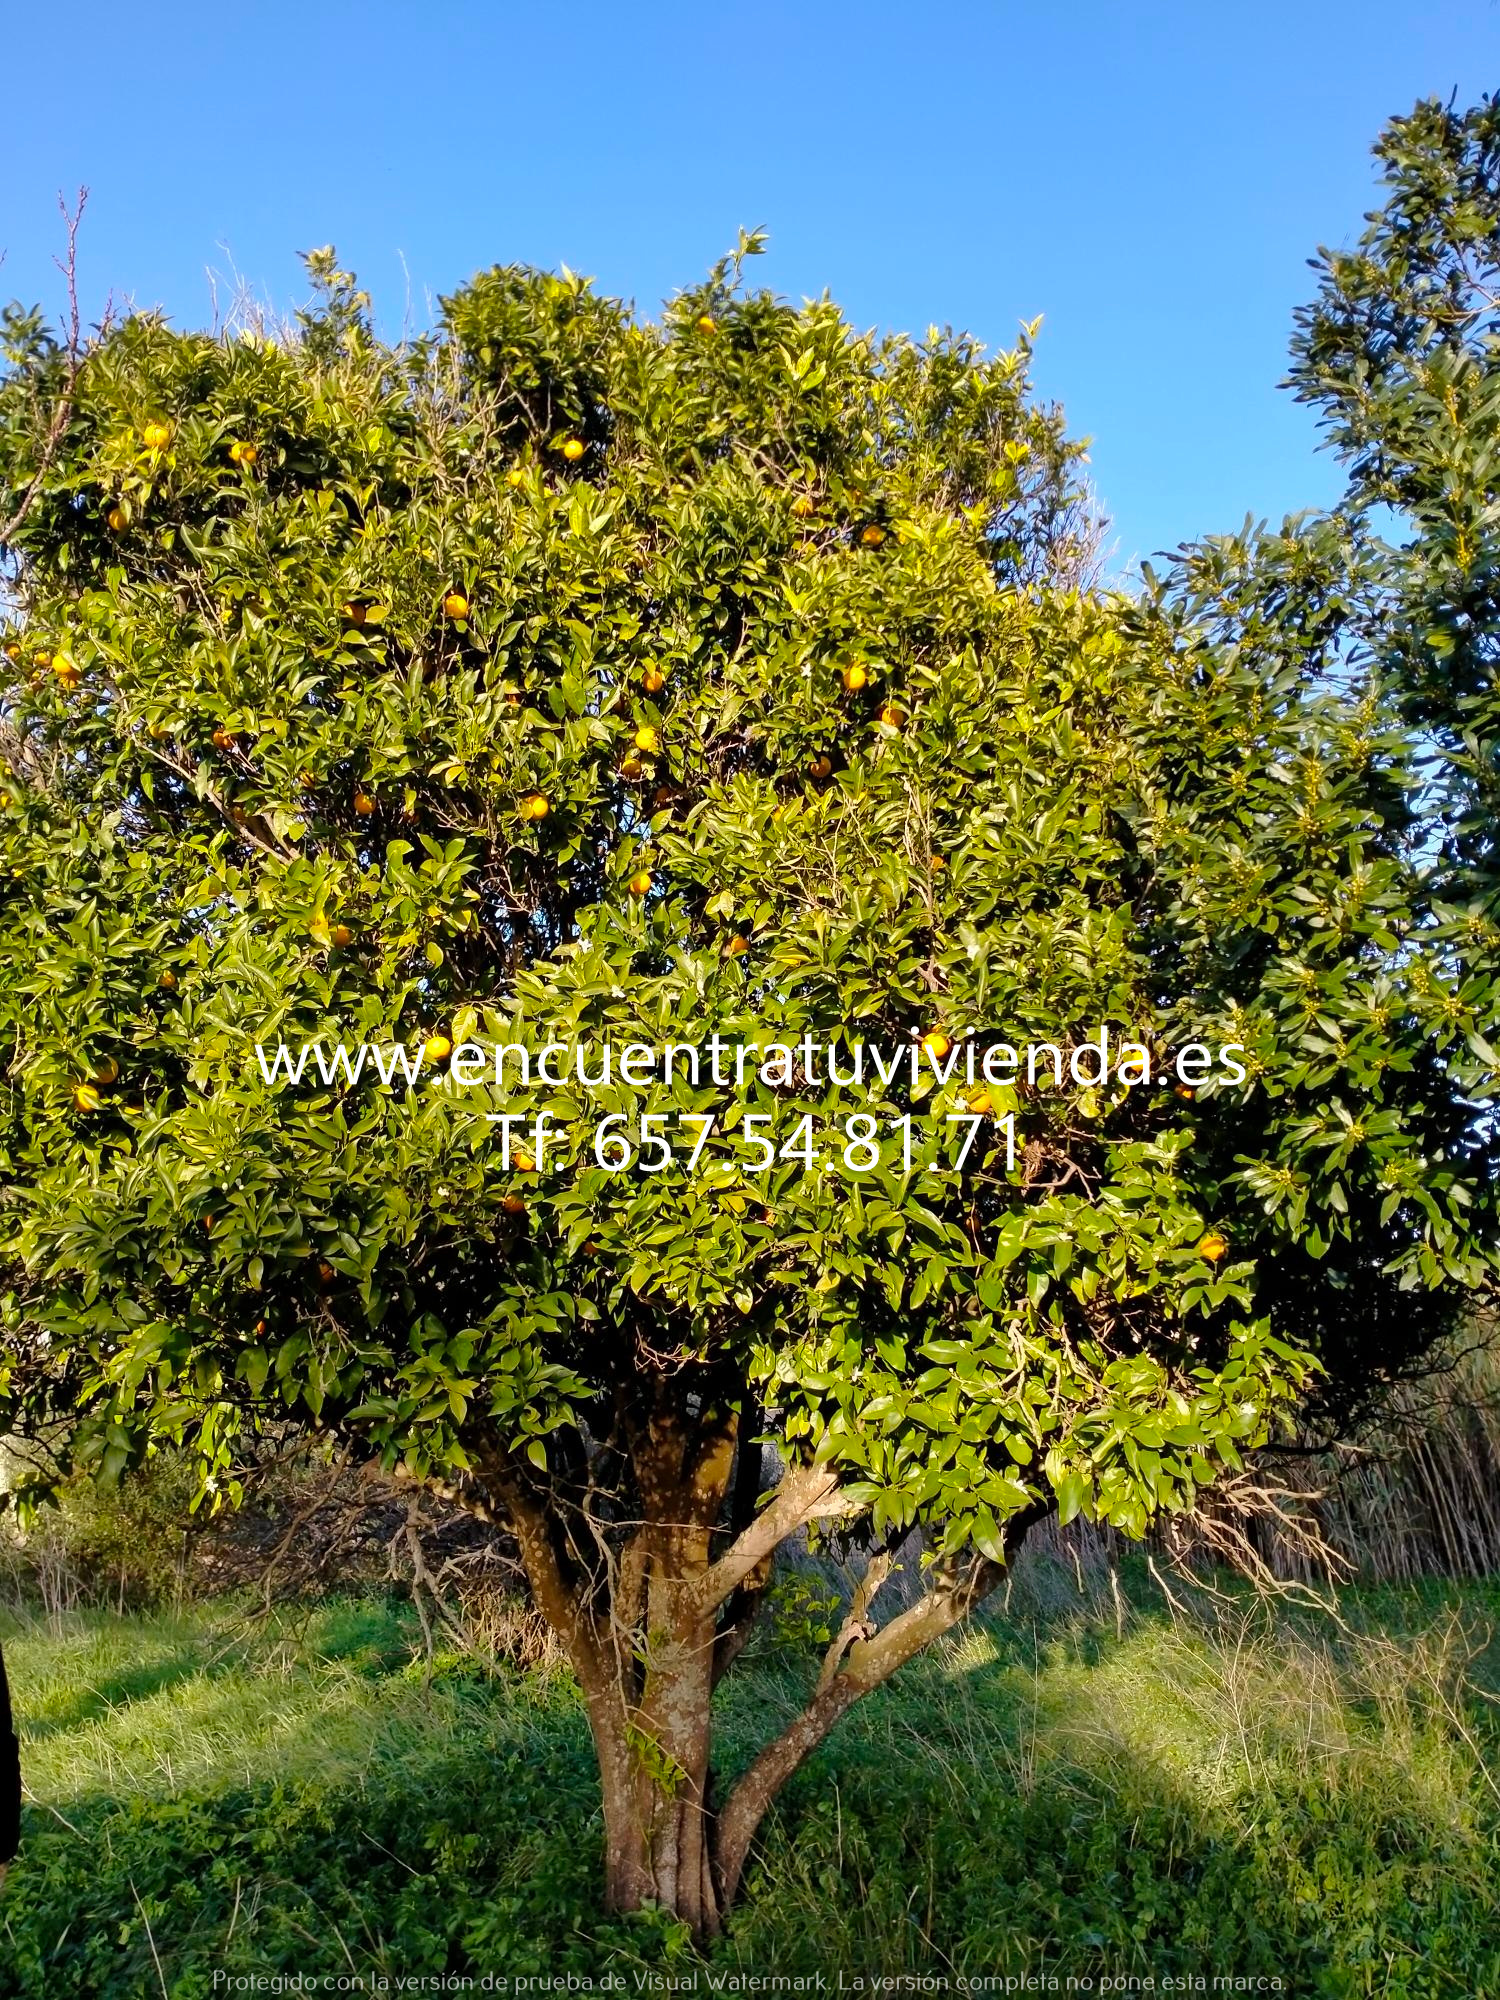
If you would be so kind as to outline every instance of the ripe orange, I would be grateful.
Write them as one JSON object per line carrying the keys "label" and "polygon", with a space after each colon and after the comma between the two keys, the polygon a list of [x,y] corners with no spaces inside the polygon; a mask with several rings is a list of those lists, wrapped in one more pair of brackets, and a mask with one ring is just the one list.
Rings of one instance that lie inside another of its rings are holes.
{"label": "ripe orange", "polygon": [[77,1110],[84,1113],[91,1113],[100,1109],[102,1101],[99,1091],[90,1083],[77,1083],[73,1088],[73,1101]]}
{"label": "ripe orange", "polygon": [[630,894],[635,897],[644,897],[649,891],[652,885],[652,876],[648,870],[640,870],[630,877],[627,885]]}
{"label": "ripe orange", "polygon": [[80,672],[77,666],[67,654],[59,653],[53,657],[51,664],[52,670],[59,682],[66,688],[70,689],[77,686],[80,678]]}
{"label": "ripe orange", "polygon": [[105,1057],[98,1064],[93,1074],[93,1082],[102,1087],[108,1087],[117,1081],[120,1073],[118,1064],[113,1058]]}
{"label": "ripe orange", "polygon": [[717,331],[717,322],[711,314],[705,312],[698,317],[695,323],[696,330],[703,334],[711,334]]}
{"label": "ripe orange", "polygon": [[238,440],[230,445],[229,454],[231,462],[249,467],[254,465],[258,458],[258,449],[253,443]]}
{"label": "ripe orange", "polygon": [[643,687],[647,693],[654,694],[660,691],[665,685],[665,677],[657,666],[649,665],[643,675]]}
{"label": "ripe orange", "polygon": [[634,733],[633,742],[636,749],[648,755],[656,755],[661,747],[658,733],[655,728],[649,725],[641,725]]}
{"label": "ripe orange", "polygon": [[527,1205],[523,1197],[514,1193],[509,1193],[502,1198],[501,1207],[505,1213],[515,1216],[526,1214]]}
{"label": "ripe orange", "polygon": [[170,442],[172,434],[170,426],[163,421],[155,420],[145,426],[142,433],[143,441],[147,448],[154,451],[165,449]]}
{"label": "ripe orange", "polygon": [[123,533],[129,525],[129,517],[124,508],[117,505],[109,510],[106,518],[109,528],[116,534]]}
{"label": "ripe orange", "polygon": [[993,1108],[993,1101],[988,1090],[979,1090],[967,1100],[967,1107],[970,1113],[981,1116],[989,1115]]}
{"label": "ripe orange", "polygon": [[949,1037],[940,1030],[931,1030],[920,1037],[919,1046],[928,1052],[934,1059],[941,1060],[949,1051],[952,1045]]}
{"label": "ripe orange", "polygon": [[1220,1232],[1214,1229],[1203,1236],[1197,1246],[1198,1254],[1211,1262],[1220,1261],[1226,1254],[1229,1246],[1226,1237]]}
{"label": "ripe orange", "polygon": [[565,439],[560,448],[564,458],[571,463],[580,460],[584,454],[586,447],[582,440],[575,436]]}
{"label": "ripe orange", "polygon": [[640,757],[632,753],[626,755],[621,761],[619,768],[622,776],[631,781],[637,780],[643,775],[644,766]]}
{"label": "ripe orange", "polygon": [[863,545],[870,547],[879,547],[886,538],[886,530],[877,524],[871,523],[862,530],[860,538]]}
{"label": "ripe orange", "polygon": [[748,948],[748,940],[742,935],[734,935],[727,942],[724,948],[726,956],[732,958],[743,954]]}
{"label": "ripe orange", "polygon": [[906,718],[904,712],[894,704],[888,703],[882,707],[879,713],[879,722],[891,730],[899,730],[903,725]]}
{"label": "ripe orange", "polygon": [[869,678],[868,671],[863,664],[856,662],[844,668],[842,677],[844,688],[850,692],[858,692],[866,686]]}
{"label": "ripe orange", "polygon": [[832,771],[831,759],[825,754],[821,754],[808,762],[808,772],[812,777],[819,780],[828,778]]}
{"label": "ripe orange", "polygon": [[330,937],[333,944],[341,948],[348,946],[352,942],[353,934],[352,930],[347,924],[337,923],[330,927]]}
{"label": "ripe orange", "polygon": [[518,466],[510,469],[506,476],[506,481],[509,486],[515,488],[525,484],[527,475],[524,468]]}
{"label": "ripe orange", "polygon": [[535,1172],[535,1160],[526,1150],[518,1150],[512,1155],[513,1165],[516,1170],[525,1173]]}
{"label": "ripe orange", "polygon": [[550,811],[550,801],[541,793],[532,793],[521,799],[518,810],[521,818],[530,821],[539,821],[547,817]]}
{"label": "ripe orange", "polygon": [[332,1283],[336,1275],[334,1267],[325,1260],[320,1260],[316,1270],[320,1283],[326,1286]]}
{"label": "ripe orange", "polygon": [[361,817],[369,817],[375,812],[376,803],[372,796],[359,789],[354,795],[353,804],[354,813]]}
{"label": "ripe orange", "polygon": [[175,973],[169,967],[160,974],[159,984],[162,988],[168,990],[174,990],[178,983]]}
{"label": "ripe orange", "polygon": [[424,1061],[434,1064],[445,1061],[452,1052],[452,1042],[445,1034],[438,1033],[429,1037],[423,1042],[421,1052]]}
{"label": "ripe orange", "polygon": [[1196,1096],[1195,1088],[1179,1083],[1175,1088],[1175,1096],[1185,1101],[1193,1101]]}
{"label": "ripe orange", "polygon": [[368,609],[363,603],[356,601],[346,601],[341,608],[341,615],[346,623],[357,628],[363,627],[367,621]]}
{"label": "ripe orange", "polygon": [[455,622],[465,620],[469,613],[469,601],[463,593],[455,590],[449,593],[443,601],[443,610],[446,617]]}
{"label": "ripe orange", "polygon": [[20,642],[14,640],[7,643],[4,648],[5,656],[13,661],[21,659],[23,649]]}
{"label": "ripe orange", "polygon": [[945,870],[949,864],[943,855],[936,855],[931,858],[930,869],[935,872]]}
{"label": "ripe orange", "polygon": [[808,518],[816,512],[816,504],[812,498],[806,495],[799,495],[792,501],[791,512],[798,518]]}
{"label": "ripe orange", "polygon": [[217,726],[212,733],[211,741],[216,748],[225,753],[236,748],[236,740],[233,734],[221,726]]}

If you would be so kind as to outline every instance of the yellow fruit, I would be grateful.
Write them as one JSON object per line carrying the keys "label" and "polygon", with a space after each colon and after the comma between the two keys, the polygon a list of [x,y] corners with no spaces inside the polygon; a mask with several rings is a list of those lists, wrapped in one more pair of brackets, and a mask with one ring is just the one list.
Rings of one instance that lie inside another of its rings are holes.
{"label": "yellow fruit", "polygon": [[160,974],[159,984],[162,988],[168,990],[174,990],[178,983],[175,973],[169,967]]}
{"label": "yellow fruit", "polygon": [[989,1115],[993,1108],[993,1102],[989,1092],[985,1090],[981,1090],[970,1097],[967,1101],[967,1107],[970,1113],[981,1116]]}
{"label": "yellow fruit", "polygon": [[1229,1245],[1223,1234],[1216,1230],[1203,1235],[1197,1246],[1198,1254],[1210,1262],[1220,1261],[1227,1252]]}
{"label": "yellow fruit", "polygon": [[221,726],[214,728],[211,739],[214,746],[221,751],[227,752],[235,748],[236,739],[233,734]]}
{"label": "yellow fruit", "polygon": [[525,484],[527,476],[526,471],[520,467],[512,467],[506,475],[506,481],[509,486],[516,488]]}
{"label": "yellow fruit", "polygon": [[932,871],[937,872],[947,869],[948,864],[946,858],[941,855],[936,855],[931,858],[930,866]]}
{"label": "yellow fruit", "polygon": [[743,935],[735,935],[728,940],[724,948],[726,956],[732,958],[743,954],[748,948],[748,941]]}
{"label": "yellow fruit", "polygon": [[643,775],[644,766],[640,757],[632,753],[627,755],[622,759],[619,767],[621,775],[627,779],[633,781],[638,779]]}
{"label": "yellow fruit", "polygon": [[504,1196],[501,1203],[502,1210],[509,1215],[520,1216],[526,1213],[527,1205],[523,1197],[517,1194],[511,1193]]}
{"label": "yellow fruit", "polygon": [[879,711],[879,720],[885,726],[894,730],[899,730],[905,722],[905,714],[901,709],[893,704],[887,704]]}
{"label": "yellow fruit", "polygon": [[144,445],[151,450],[163,450],[170,442],[172,433],[169,425],[158,420],[147,424],[142,433]]}
{"label": "yellow fruit", "polygon": [[435,1064],[446,1060],[452,1051],[452,1042],[447,1036],[440,1033],[429,1037],[423,1042],[421,1051],[424,1061]]}
{"label": "yellow fruit", "polygon": [[121,506],[115,506],[110,509],[106,517],[109,528],[116,534],[123,533],[129,525],[129,516]]}
{"label": "yellow fruit", "polygon": [[791,511],[795,517],[806,519],[816,512],[816,503],[808,495],[799,495],[792,502]]}
{"label": "yellow fruit", "polygon": [[696,330],[705,335],[714,333],[717,329],[717,322],[711,314],[705,312],[698,317],[695,323]]}
{"label": "yellow fruit", "polygon": [[948,1036],[939,1030],[932,1030],[920,1037],[919,1046],[935,1059],[940,1060],[948,1053],[952,1045]]}
{"label": "yellow fruit", "polygon": [[1184,1084],[1178,1084],[1175,1089],[1175,1096],[1185,1101],[1194,1101],[1196,1094],[1194,1088]]}
{"label": "yellow fruit", "polygon": [[102,1087],[108,1087],[117,1081],[119,1076],[119,1065],[113,1058],[105,1057],[97,1066],[93,1075],[93,1082]]}
{"label": "yellow fruit", "polygon": [[586,448],[584,442],[576,437],[569,437],[562,443],[561,448],[562,455],[568,462],[577,462],[584,454]]}
{"label": "yellow fruit", "polygon": [[523,1150],[518,1150],[512,1155],[513,1168],[521,1172],[526,1173],[535,1172],[535,1160],[529,1153]]}
{"label": "yellow fruit", "polygon": [[853,663],[844,669],[842,678],[845,689],[850,692],[858,692],[867,685],[869,677],[867,669],[861,664]]}
{"label": "yellow fruit", "polygon": [[75,1108],[81,1112],[88,1113],[96,1111],[100,1108],[102,1101],[99,1091],[90,1083],[79,1083],[74,1086],[72,1094]]}
{"label": "yellow fruit", "polygon": [[229,454],[231,462],[246,466],[254,466],[258,457],[258,450],[254,444],[246,441],[237,441],[230,445]]}
{"label": "yellow fruit", "polygon": [[365,605],[356,601],[346,601],[341,608],[341,615],[346,623],[357,628],[363,627],[367,621],[368,611]]}
{"label": "yellow fruit", "polygon": [[866,526],[861,533],[860,539],[863,545],[870,547],[879,547],[886,538],[886,532],[884,528],[872,523]]}
{"label": "yellow fruit", "polygon": [[546,818],[550,811],[550,801],[541,793],[533,793],[521,799],[518,811],[522,818],[529,821],[539,821]]}
{"label": "yellow fruit", "polygon": [[376,802],[371,796],[362,791],[357,791],[354,797],[353,804],[354,813],[361,817],[369,817],[375,812]]}
{"label": "yellow fruit", "polygon": [[329,935],[332,943],[336,946],[342,948],[347,946],[351,943],[353,936],[352,929],[347,925],[340,922],[330,927]]}
{"label": "yellow fruit", "polygon": [[648,755],[656,755],[661,747],[658,733],[655,728],[649,725],[642,725],[635,731],[633,739],[634,747],[639,751]]}
{"label": "yellow fruit", "polygon": [[650,694],[658,693],[665,686],[665,677],[657,666],[649,666],[643,674],[643,686],[646,692]]}
{"label": "yellow fruit", "polygon": [[443,603],[443,610],[446,617],[453,621],[461,621],[467,618],[469,613],[469,601],[463,593],[454,590],[446,596]]}
{"label": "yellow fruit", "polygon": [[77,687],[80,677],[80,670],[67,654],[57,654],[51,662],[52,671],[60,683],[67,688]]}
{"label": "yellow fruit", "polygon": [[637,872],[630,877],[627,885],[630,894],[635,897],[644,897],[649,891],[652,885],[652,877],[649,871],[643,870]]}
{"label": "yellow fruit", "polygon": [[4,648],[5,656],[13,661],[17,661],[21,658],[23,649],[20,643],[16,641],[10,641]]}

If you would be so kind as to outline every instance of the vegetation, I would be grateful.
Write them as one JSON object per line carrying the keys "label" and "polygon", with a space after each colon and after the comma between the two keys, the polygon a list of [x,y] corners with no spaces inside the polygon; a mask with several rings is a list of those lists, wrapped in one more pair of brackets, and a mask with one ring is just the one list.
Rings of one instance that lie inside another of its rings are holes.
{"label": "vegetation", "polygon": [[[168,1441],[197,1453],[211,1500],[236,1497],[236,1452],[272,1418],[335,1437],[508,1522],[582,1689],[602,1781],[608,1906],[657,1905],[711,1937],[775,1795],[847,1711],[982,1600],[1031,1526],[1054,1512],[1141,1535],[1309,1411],[1335,1431],[1494,1280],[1495,959],[1486,578],[1498,572],[1486,484],[1494,188],[1489,106],[1466,122],[1428,111],[1394,129],[1394,232],[1430,245],[1430,280],[1392,254],[1330,265],[1296,365],[1357,467],[1335,519],[1193,549],[1137,603],[1080,587],[1076,448],[1027,391],[1027,352],[859,336],[826,301],[797,310],[744,286],[741,251],[647,325],[576,279],[496,267],[449,300],[432,335],[393,350],[330,250],[308,259],[317,297],[291,337],[214,339],[136,315],[85,346],[12,309],[0,395],[0,523],[15,566],[0,796],[4,1418],[48,1478],[77,1461],[109,1480]],[[714,1769],[713,1691],[750,1639],[778,1544],[818,1523],[863,1542],[871,1562],[796,1713],[763,1702],[758,1754]],[[710,1030],[766,1051],[742,1078],[548,1085],[530,1100],[568,1140],[497,1138],[481,1114],[515,1107],[498,1081],[476,1084],[467,1045],[702,1044]],[[276,1042],[410,1044],[424,1060],[413,1089],[333,1070],[271,1081],[254,1052]],[[844,1035],[912,1055],[853,1094],[805,1051]],[[925,1591],[880,1622],[881,1584],[914,1525],[926,1536]],[[1026,1041],[1057,1044],[1054,1078],[999,1065],[970,1081],[965,1058]],[[1394,497],[1417,529],[1405,558],[1375,540],[1369,509]],[[1397,422],[1417,384],[1453,411],[1452,437]],[[1088,1041],[1101,1027],[1139,1053],[1101,1078]],[[761,1506],[766,1437],[783,1473]],[[607,1115],[630,1160],[594,1142]]]}
{"label": "vegetation", "polygon": [[[1493,1773],[1500,1657],[1472,1651],[1500,1608],[1494,1589],[1346,1597],[1346,1630],[1237,1603],[1207,1621],[1169,1619],[1158,1598],[1127,1613],[1012,1611],[941,1647],[853,1715],[772,1817],[753,1887],[705,1961],[665,1913],[610,1920],[597,1911],[598,1793],[583,1706],[567,1673],[485,1677],[451,1655],[426,1668],[413,1621],[376,1601],[345,1601],[238,1636],[225,1610],[122,1620],[78,1613],[59,1637],[7,1627],[34,1803],[0,1916],[0,1983],[19,2000],[128,2000],[208,1991],[214,1971],[397,1978],[501,1970],[511,1975],[723,1969],[1156,1977],[1204,1972],[1280,1980],[1285,1993],[1416,2000],[1497,1990],[1500,1904],[1492,1859],[1500,1823]],[[722,1718],[723,1755],[733,1764],[750,1756],[769,1714],[791,1717],[805,1695],[812,1663],[754,1650]]]}

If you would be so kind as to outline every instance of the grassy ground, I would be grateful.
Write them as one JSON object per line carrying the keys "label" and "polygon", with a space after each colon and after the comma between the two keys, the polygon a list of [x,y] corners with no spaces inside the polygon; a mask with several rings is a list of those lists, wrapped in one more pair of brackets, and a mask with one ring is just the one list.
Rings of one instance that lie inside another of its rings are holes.
{"label": "grassy ground", "polygon": [[[858,1709],[788,1794],[714,1968],[768,1973],[887,1974],[1035,1976],[1034,1990],[1500,1996],[1500,1650],[1488,1638],[1500,1587],[1348,1597],[1343,1624],[1246,1608],[1194,1623],[1142,1606],[1116,1618],[1015,1618],[978,1629]],[[594,1900],[600,1824],[585,1727],[571,1683],[561,1673],[483,1677],[460,1661],[423,1663],[406,1612],[378,1601],[338,1601],[248,1634],[222,1605],[180,1619],[79,1615],[62,1626],[0,1626],[14,1685],[29,1793],[24,1850],[0,1901],[0,1993],[21,2000],[144,2000],[254,1991],[245,1975],[308,1975],[317,1991],[399,1992],[398,1980],[466,1972],[479,1992],[532,1975],[620,1973],[630,1994],[644,1969],[704,1975],[687,1941],[661,1917],[606,1924]],[[723,1713],[725,1757],[738,1762],[795,1698],[802,1665],[777,1657],[753,1663]]]}

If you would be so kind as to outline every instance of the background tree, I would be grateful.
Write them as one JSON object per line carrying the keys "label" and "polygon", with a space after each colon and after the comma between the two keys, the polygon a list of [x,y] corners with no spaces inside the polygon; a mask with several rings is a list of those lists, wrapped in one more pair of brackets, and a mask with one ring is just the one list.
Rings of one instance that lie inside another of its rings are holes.
{"label": "background tree", "polygon": [[[1078,448],[1027,392],[1028,351],[858,335],[826,301],[794,309],[740,282],[752,241],[649,325],[575,278],[497,267],[448,300],[432,336],[392,349],[330,250],[308,258],[317,298],[290,333],[213,339],[140,315],[98,337],[75,368],[35,314],[11,312],[0,410],[0,510],[16,516],[0,855],[0,1003],[11,1053],[4,1095],[5,1420],[113,1478],[164,1437],[196,1447],[214,1500],[235,1495],[235,1452],[270,1414],[348,1439],[512,1524],[539,1604],[569,1648],[600,1756],[610,1904],[657,1900],[709,1931],[736,1890],[756,1827],[781,1785],[852,1703],[969,1611],[1035,1520],[1081,1513],[1139,1535],[1273,1435],[1311,1390],[1361,1379],[1434,1336],[1489,1271],[1491,1184],[1453,1053],[1469,1029],[1459,971],[1424,926],[1420,771],[1376,694],[1345,689],[1350,597],[1340,529],[1203,550],[1142,606],[1082,589]],[[727,1786],[712,1775],[712,1690],[745,1642],[782,1540],[818,1524],[863,1540],[871,1561],[800,1714]],[[835,1090],[796,1060],[729,1085],[461,1090],[446,1067],[454,1043],[702,1043],[926,1042],[916,1073]],[[939,1074],[952,1048],[1079,1039],[1100,1024],[1151,1049],[1151,1085],[964,1086]],[[318,1069],[269,1085],[253,1050],[278,1041],[425,1046],[415,1089]],[[549,1109],[570,1139],[537,1163],[501,1147],[485,1111]],[[1180,1082],[1170,1063],[1192,1041],[1245,1045],[1244,1082]],[[914,1524],[927,1536],[921,1592],[881,1617],[894,1550]],[[615,1113],[641,1159],[613,1172],[592,1131]],[[676,1156],[658,1172],[640,1116],[665,1116]],[[962,1168],[950,1111],[984,1121]],[[883,1143],[840,1157],[861,1111]]]}

